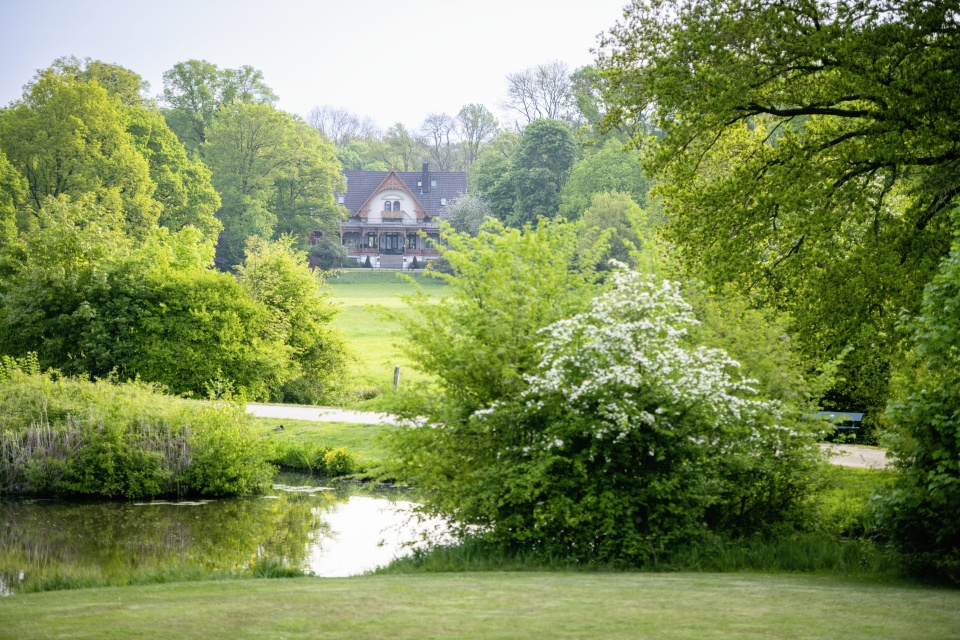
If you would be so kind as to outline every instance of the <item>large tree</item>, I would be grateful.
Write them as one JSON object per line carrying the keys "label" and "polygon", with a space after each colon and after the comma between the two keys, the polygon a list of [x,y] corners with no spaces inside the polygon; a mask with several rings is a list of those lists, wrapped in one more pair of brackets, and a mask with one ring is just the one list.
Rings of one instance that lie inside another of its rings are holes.
{"label": "large tree", "polygon": [[49,196],[93,194],[102,205],[125,216],[127,232],[142,236],[159,218],[163,205],[154,198],[156,186],[150,175],[150,166],[127,129],[129,119],[119,98],[98,85],[52,68],[41,71],[32,81],[22,98],[0,113],[0,147],[11,163],[27,181],[27,205],[38,210]]}
{"label": "large tree", "polygon": [[[188,158],[185,149],[165,123],[155,103],[145,96],[149,85],[135,72],[116,65],[89,59],[60,58],[33,79],[23,99],[1,117],[9,121],[4,130],[12,139],[5,143],[14,151],[22,173],[33,176],[30,203],[34,209],[42,206],[45,196],[66,193],[76,196],[89,191],[100,194],[114,186],[118,187],[119,206],[126,207],[128,217],[139,215],[135,212],[145,207],[151,214],[139,220],[140,229],[129,229],[141,236],[152,223],[154,210],[159,209],[158,223],[175,231],[189,225],[197,227],[210,239],[216,238],[221,226],[213,215],[221,202],[211,183],[209,171],[199,160]],[[142,161],[147,163],[148,179],[142,173]],[[118,165],[116,171],[105,170],[111,164]]]}
{"label": "large tree", "polygon": [[533,122],[526,127],[519,144],[511,159],[509,180],[514,196],[513,208],[507,220],[510,225],[518,227],[535,222],[540,217],[556,217],[560,203],[560,192],[579,153],[579,148],[572,129],[567,123],[558,120],[542,119]]}
{"label": "large tree", "polygon": [[222,205],[218,215],[225,227],[217,253],[220,266],[238,265],[243,259],[247,238],[254,236],[272,240],[279,232],[295,232],[302,241],[310,229],[324,226],[339,218],[340,210],[333,198],[333,192],[339,183],[340,166],[332,146],[312,127],[268,105],[236,103],[222,107],[212,122],[202,149],[207,163],[212,170],[214,183],[221,195]]}
{"label": "large tree", "polygon": [[627,8],[624,20],[603,39],[600,61],[609,127],[649,115],[665,136],[648,148],[648,171],[663,176],[669,236],[688,265],[714,283],[730,281],[762,291],[769,301],[793,313],[799,341],[809,357],[830,358],[853,346],[846,368],[847,385],[833,395],[836,403],[879,411],[885,401],[891,361],[902,345],[894,328],[900,309],[918,312],[922,289],[949,248],[951,222],[947,213],[960,191],[960,56],[958,52],[958,3],[954,0],[637,0]]}
{"label": "large tree", "polygon": [[571,73],[566,64],[558,59],[550,62],[507,75],[507,95],[502,105],[507,109],[518,116],[518,130],[539,119],[572,119],[575,115],[575,101],[571,87]]}
{"label": "large tree", "polygon": [[162,95],[163,102],[169,107],[165,114],[168,123],[189,151],[194,151],[205,141],[208,129],[219,107],[235,102],[274,105],[278,96],[264,83],[262,72],[248,65],[235,69],[221,69],[215,64],[202,60],[191,59],[177,64],[163,74],[164,89]]}
{"label": "large tree", "polygon": [[625,150],[622,142],[616,138],[610,138],[598,149],[594,149],[592,153],[587,154],[573,166],[568,179],[562,189],[559,213],[568,219],[575,220],[589,207],[595,194],[608,191],[621,191],[627,193],[637,204],[644,205],[650,184],[641,168],[639,154],[633,150]]}

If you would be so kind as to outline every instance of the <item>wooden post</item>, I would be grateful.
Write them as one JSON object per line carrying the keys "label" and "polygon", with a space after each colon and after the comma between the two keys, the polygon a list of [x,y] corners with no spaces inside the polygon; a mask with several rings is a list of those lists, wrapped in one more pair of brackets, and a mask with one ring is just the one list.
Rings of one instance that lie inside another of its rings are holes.
{"label": "wooden post", "polygon": [[394,376],[393,383],[395,388],[398,387],[400,375],[400,367],[396,366],[394,370]]}

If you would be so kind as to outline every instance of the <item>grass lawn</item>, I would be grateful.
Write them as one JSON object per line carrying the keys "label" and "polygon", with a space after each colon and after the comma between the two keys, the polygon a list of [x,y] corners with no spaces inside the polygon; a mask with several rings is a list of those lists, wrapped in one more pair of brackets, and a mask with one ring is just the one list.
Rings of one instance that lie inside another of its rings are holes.
{"label": "grass lawn", "polygon": [[[278,441],[294,441],[309,445],[320,445],[330,448],[346,447],[350,452],[357,455],[365,467],[375,467],[385,461],[387,453],[380,440],[380,436],[387,431],[396,428],[388,425],[374,425],[343,423],[306,421],[275,418],[254,418],[254,423],[261,435]],[[273,431],[279,425],[284,425],[284,431]]]}
{"label": "grass lawn", "polygon": [[[421,375],[411,369],[409,360],[403,355],[394,321],[385,317],[380,309],[400,310],[406,307],[400,296],[414,292],[417,286],[399,278],[397,272],[361,270],[345,270],[341,277],[328,279],[335,300],[341,304],[342,311],[332,324],[343,332],[357,359],[349,368],[347,385],[358,405],[375,397],[392,385],[395,366],[401,366],[401,384],[423,379]],[[418,274],[415,278],[418,284],[431,295],[441,295],[446,287],[441,281]]]}
{"label": "grass lawn", "polygon": [[960,591],[898,584],[874,584],[811,576],[746,574],[536,573],[465,573],[415,576],[370,576],[342,579],[312,578],[191,583],[66,591],[13,596],[0,601],[0,638],[43,638],[288,638],[675,638],[680,639],[779,638],[828,640],[953,638],[960,637]]}

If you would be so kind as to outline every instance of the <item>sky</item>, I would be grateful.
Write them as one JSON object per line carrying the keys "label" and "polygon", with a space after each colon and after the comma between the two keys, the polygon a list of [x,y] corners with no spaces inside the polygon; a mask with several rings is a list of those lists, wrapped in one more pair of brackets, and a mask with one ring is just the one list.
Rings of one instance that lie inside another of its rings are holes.
{"label": "sky", "polygon": [[466,2],[455,0],[316,0],[147,1],[143,0],[0,0],[0,106],[20,98],[24,86],[38,69],[46,68],[58,57],[70,55],[115,63],[137,72],[150,83],[153,97],[163,91],[162,74],[179,61],[201,58],[227,69],[248,64],[262,71],[266,82],[279,97],[278,108],[306,117],[312,107],[325,104],[345,108],[361,116],[370,116],[384,129],[397,121],[415,129],[431,111],[455,114],[467,103],[482,103],[502,119],[507,74],[559,59],[572,69],[592,62],[598,36],[622,18],[622,8],[629,0],[489,0]]}

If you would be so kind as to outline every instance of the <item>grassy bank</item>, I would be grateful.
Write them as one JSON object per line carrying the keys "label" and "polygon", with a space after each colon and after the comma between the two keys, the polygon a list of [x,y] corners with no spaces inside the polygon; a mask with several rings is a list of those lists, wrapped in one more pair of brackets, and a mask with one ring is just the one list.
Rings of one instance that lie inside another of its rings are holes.
{"label": "grassy bank", "polygon": [[[392,426],[307,421],[271,418],[254,418],[255,428],[262,438],[270,442],[275,450],[281,454],[288,451],[298,450],[308,459],[315,459],[325,451],[343,451],[351,458],[351,468],[345,473],[324,473],[324,469],[310,468],[306,465],[284,463],[285,466],[325,475],[346,475],[352,473],[366,474],[372,472],[384,463],[388,454],[381,437]],[[278,458],[275,462],[282,463]],[[282,425],[283,430],[277,430]],[[294,458],[287,458],[292,462]]]}
{"label": "grassy bank", "polygon": [[403,310],[406,306],[400,296],[414,292],[418,284],[431,295],[442,296],[445,286],[441,281],[419,274],[414,276],[416,285],[399,277],[397,272],[384,272],[365,270],[345,270],[340,277],[328,279],[334,298],[343,307],[333,324],[342,331],[357,358],[349,367],[347,386],[355,406],[372,406],[371,400],[393,385],[394,366],[401,366],[401,384],[418,380],[422,377],[410,368],[410,363],[398,345],[397,328],[392,320],[387,319],[379,309]]}
{"label": "grassy bank", "polygon": [[803,638],[855,640],[861,638],[916,639],[957,637],[960,633],[960,591],[893,584],[880,585],[818,577],[765,575],[489,573],[409,576],[371,576],[356,578],[191,583],[34,594],[10,597],[0,607],[0,636],[12,638],[230,638],[492,638]]}

